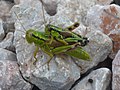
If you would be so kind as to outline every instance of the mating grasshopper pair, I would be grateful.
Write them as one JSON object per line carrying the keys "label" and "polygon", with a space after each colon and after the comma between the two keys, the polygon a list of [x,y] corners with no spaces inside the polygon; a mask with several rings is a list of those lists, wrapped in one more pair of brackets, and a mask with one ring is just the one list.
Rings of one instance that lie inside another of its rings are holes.
{"label": "mating grasshopper pair", "polygon": [[[49,64],[49,63],[54,56],[54,55],[65,54],[66,54],[73,57],[80,59],[87,60],[91,60],[89,55],[86,51],[81,48],[86,45],[87,45],[88,41],[89,42],[87,38],[86,37],[82,37],[82,36],[71,31],[73,30],[79,26],[79,23],[74,23],[74,24],[64,29],[50,24],[46,25],[45,26],[45,32],[40,32],[33,29],[30,29],[26,31],[26,39],[29,44],[34,43],[36,46],[36,50],[34,51],[34,55],[35,61],[33,62],[34,64],[37,60],[36,55],[40,47],[41,49],[41,50],[50,56],[50,59],[44,64]],[[16,16],[18,15],[15,12]],[[44,15],[44,12],[43,13]]]}
{"label": "mating grasshopper pair", "polygon": [[36,45],[36,49],[34,53],[34,58],[36,59],[35,62],[37,61],[36,55],[39,49],[40,46],[41,50],[50,56],[50,59],[45,63],[48,63],[49,65],[49,63],[53,57],[55,55],[62,54],[66,54],[73,57],[80,59],[86,60],[90,60],[90,57],[88,53],[81,48],[86,45],[87,45],[88,41],[89,42],[87,38],[86,37],[82,37],[82,36],[71,31],[72,30],[79,26],[79,23],[74,23],[73,25],[68,27],[64,29],[53,25],[48,24],[45,28],[45,32],[41,32],[30,29],[31,30],[26,31],[26,38],[27,42],[31,44],[32,43],[34,43]]}

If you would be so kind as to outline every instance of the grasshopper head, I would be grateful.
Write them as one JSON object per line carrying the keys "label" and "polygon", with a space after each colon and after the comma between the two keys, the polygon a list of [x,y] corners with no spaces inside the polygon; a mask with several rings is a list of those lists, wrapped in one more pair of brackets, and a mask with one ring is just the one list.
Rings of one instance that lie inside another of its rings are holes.
{"label": "grasshopper head", "polygon": [[88,38],[84,37],[83,36],[83,40],[79,41],[81,42],[81,46],[86,46],[89,42]]}
{"label": "grasshopper head", "polygon": [[29,29],[30,30],[26,31],[26,39],[28,43],[33,43],[34,41],[32,37],[32,35],[35,30]]}

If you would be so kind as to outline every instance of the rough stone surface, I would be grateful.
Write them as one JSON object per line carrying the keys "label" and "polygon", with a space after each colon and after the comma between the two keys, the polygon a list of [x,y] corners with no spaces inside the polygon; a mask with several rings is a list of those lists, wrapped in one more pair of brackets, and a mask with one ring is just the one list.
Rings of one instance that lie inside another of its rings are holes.
{"label": "rough stone surface", "polygon": [[112,90],[120,90],[120,50],[119,50],[112,63],[112,70],[113,74],[112,79]]}
{"label": "rough stone surface", "polygon": [[52,16],[56,14],[57,12],[57,7],[58,3],[56,2],[59,0],[38,0],[42,2],[45,9],[48,14]]}
{"label": "rough stone surface", "polygon": [[0,41],[3,40],[3,39],[5,35],[5,33],[3,27],[3,22],[1,18],[0,21]]}
{"label": "rough stone surface", "polygon": [[0,3],[0,18],[3,18],[8,15],[9,12],[13,5],[13,3],[11,3],[8,1],[1,0]]}
{"label": "rough stone surface", "polygon": [[[87,12],[89,8],[97,4],[102,5],[108,5],[114,0],[83,0],[85,1],[79,0],[73,0],[75,1],[71,0],[56,0],[58,1],[58,5],[57,10],[61,12],[65,12],[63,13],[66,14],[71,20],[71,21],[75,22],[76,21],[84,22],[84,18],[85,20],[84,16],[85,17]],[[72,11],[72,15],[71,13]]]}
{"label": "rough stone surface", "polygon": [[111,58],[115,58],[114,57],[119,49],[120,49],[120,7],[117,5],[112,4],[112,5],[103,6],[97,5],[91,8],[88,12],[86,17],[87,19],[86,18],[87,25],[89,25],[91,27],[96,28],[96,30],[99,30],[108,35],[112,40],[114,45],[113,46],[113,50],[110,56]]}
{"label": "rough stone surface", "polygon": [[[109,84],[110,84],[111,78],[111,71],[109,69],[105,68],[101,68],[93,71],[87,76],[80,81],[72,90],[109,90],[107,89]],[[118,90],[120,89],[115,89]],[[114,88],[113,90],[115,90]]]}
{"label": "rough stone surface", "polygon": [[20,0],[14,0],[15,5],[16,4],[19,4],[20,2]]}
{"label": "rough stone surface", "polygon": [[[9,12],[12,7],[14,4],[15,3],[13,3],[8,0],[1,0],[0,3],[0,17],[3,21],[3,24],[4,32],[7,33],[10,31],[14,32],[12,31],[14,31],[14,27],[13,20],[12,21],[11,16]],[[1,37],[0,39],[2,39]]]}
{"label": "rough stone surface", "polygon": [[12,52],[2,48],[0,48],[0,60],[18,60],[16,58],[16,54]]}
{"label": "rough stone surface", "polygon": [[11,17],[10,15],[5,17],[4,16],[3,26],[5,33],[12,32],[14,32],[15,28],[14,30],[14,21]]}
{"label": "rough stone surface", "polygon": [[106,35],[99,31],[92,28],[87,28],[86,31],[83,32],[86,33],[86,37],[88,37],[89,41],[88,45],[83,48],[90,54],[92,61],[90,62],[91,61],[86,61],[74,59],[74,60],[81,69],[81,73],[83,73],[87,71],[88,69],[94,67],[92,66],[97,66],[98,63],[104,61],[107,57],[111,51],[112,49],[112,42],[110,38]]}
{"label": "rough stone surface", "polygon": [[8,50],[15,51],[15,49],[13,45],[13,32],[9,32],[6,36],[4,40],[1,42],[0,43],[0,48],[3,48]]}
{"label": "rough stone surface", "polygon": [[9,60],[4,60],[6,59],[2,60],[0,57],[0,90],[31,90],[32,86],[28,83],[24,81],[19,72],[19,69],[16,61],[14,61],[15,59],[13,61]]}
{"label": "rough stone surface", "polygon": [[[80,77],[80,71],[78,67],[76,65],[71,59],[70,57],[66,56],[62,56],[62,58],[58,57],[54,57],[52,61],[49,64],[49,72],[48,70],[48,66],[46,65],[45,64],[42,68],[41,65],[43,65],[49,58],[49,57],[41,51],[38,54],[38,60],[39,60],[35,67],[33,66],[31,60],[35,61],[34,60],[33,57],[33,53],[35,49],[35,46],[33,45],[29,45],[26,41],[23,36],[25,33],[21,31],[23,31],[23,27],[19,27],[20,23],[18,22],[15,27],[16,29],[14,36],[16,37],[14,39],[18,61],[19,62],[21,66],[21,70],[25,78],[27,77],[28,80],[40,88],[40,89],[45,90],[52,90],[63,89],[68,90],[73,83]],[[28,29],[28,28],[32,28],[32,26],[36,27],[37,28],[42,28],[43,21],[41,9],[41,5],[39,1],[33,1],[32,3],[32,7],[28,7],[28,8],[22,6],[16,6],[19,7],[23,10],[25,10],[25,13],[24,11],[23,16],[21,15],[23,19],[24,27]],[[15,10],[16,13],[19,10]],[[40,14],[37,14],[41,12],[41,16]],[[18,9],[20,8],[16,8],[14,9]],[[29,18],[30,16],[30,19],[26,19]],[[41,29],[40,29],[41,31],[43,30]],[[27,10],[24,9],[26,8]],[[28,3],[27,5],[29,5]],[[37,9],[38,8],[40,9]],[[75,71],[77,72],[74,72]]]}
{"label": "rough stone surface", "polygon": [[[49,64],[49,69],[48,71],[48,66],[47,64],[43,66],[42,66],[49,58],[49,56],[44,53],[43,53],[40,49],[38,54],[37,55],[38,60],[35,66],[31,63],[34,61],[33,54],[36,45],[32,44],[31,45],[27,43],[24,37],[25,35],[25,29],[28,30],[26,29],[34,28],[40,31],[44,31],[44,22],[42,9],[40,1],[36,0],[29,0],[25,3],[24,4],[24,0],[19,2],[21,3],[20,4],[13,7],[11,11],[13,18],[16,19],[15,26],[14,41],[14,45],[15,45],[18,62],[20,65],[20,69],[23,75],[26,79],[40,88],[40,89],[45,90],[56,90],[60,89],[64,90],[68,90],[75,81],[76,80],[80,77],[80,73],[82,73],[96,65],[100,62],[104,60],[110,52],[112,48],[112,43],[109,37],[102,33],[102,32],[94,30],[95,29],[86,28],[84,25],[80,24],[80,27],[75,30],[75,32],[88,37],[91,43],[90,43],[85,47],[84,48],[91,56],[92,61],[91,62],[87,61],[82,61],[77,59],[73,59],[72,57],[65,55],[57,55],[53,58]],[[50,23],[56,25],[56,26],[60,26],[64,28],[70,25],[76,21],[80,22],[78,18],[72,13],[77,9],[79,12],[78,8],[72,9],[70,9],[74,7],[70,7],[69,5],[70,1],[66,1],[66,2],[61,0],[58,4],[57,10],[58,10],[56,15],[52,16],[48,15],[45,11],[45,18],[47,22],[45,23]],[[73,6],[76,7],[77,0],[75,0]],[[77,67],[78,64],[81,68]],[[73,2],[71,0],[71,6]],[[15,14],[15,13],[17,14],[17,19]],[[67,7],[64,6],[69,6],[69,7],[70,8]],[[68,14],[64,13],[67,12]]]}

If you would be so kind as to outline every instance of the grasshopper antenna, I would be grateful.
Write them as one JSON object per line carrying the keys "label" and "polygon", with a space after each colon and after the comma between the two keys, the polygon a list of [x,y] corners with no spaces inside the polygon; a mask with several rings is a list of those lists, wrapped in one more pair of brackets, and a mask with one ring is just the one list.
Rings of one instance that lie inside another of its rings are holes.
{"label": "grasshopper antenna", "polygon": [[44,13],[43,1],[41,0],[40,1],[42,4],[42,13],[43,13],[44,25],[46,26],[45,14]]}
{"label": "grasshopper antenna", "polygon": [[[14,13],[19,21],[19,22],[25,31],[26,31],[25,27],[24,27],[19,18],[17,14],[16,13],[15,11]],[[23,32],[25,33],[24,30]]]}

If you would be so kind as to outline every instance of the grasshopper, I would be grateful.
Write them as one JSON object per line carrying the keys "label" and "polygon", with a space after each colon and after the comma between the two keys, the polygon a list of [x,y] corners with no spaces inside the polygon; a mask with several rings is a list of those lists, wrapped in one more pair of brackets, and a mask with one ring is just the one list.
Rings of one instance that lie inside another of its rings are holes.
{"label": "grasshopper", "polygon": [[55,39],[61,42],[61,43],[65,43],[65,45],[67,41],[67,44],[70,44],[68,45],[73,44],[79,42],[80,46],[84,46],[88,44],[87,43],[90,41],[85,37],[82,37],[82,36],[73,32],[70,32],[79,26],[79,23],[77,22],[72,25],[64,29],[53,25],[47,24],[49,25],[46,25],[45,29],[45,33],[46,35],[50,35],[52,39],[54,38]]}
{"label": "grasshopper", "polygon": [[[74,23],[74,24],[64,29],[63,28],[52,25],[51,24],[45,25],[45,32],[40,32],[33,29],[30,29],[26,31],[26,36],[25,34],[26,41],[30,44],[34,43],[36,47],[35,52],[34,50],[34,54],[35,62],[34,60],[33,64],[36,63],[37,60],[36,55],[40,47],[41,49],[41,50],[50,56],[50,58],[45,64],[47,63],[49,66],[49,63],[54,56],[57,55],[62,54],[66,54],[73,57],[80,59],[86,60],[90,60],[90,56],[89,55],[86,51],[81,48],[86,45],[87,45],[88,41],[89,42],[87,38],[86,37],[82,37],[82,36],[71,31],[73,30],[79,26],[79,23]],[[18,15],[15,12],[16,16]],[[20,21],[19,18],[18,20]]]}

